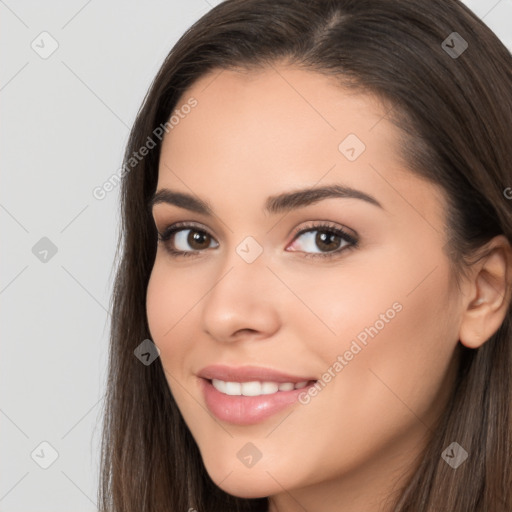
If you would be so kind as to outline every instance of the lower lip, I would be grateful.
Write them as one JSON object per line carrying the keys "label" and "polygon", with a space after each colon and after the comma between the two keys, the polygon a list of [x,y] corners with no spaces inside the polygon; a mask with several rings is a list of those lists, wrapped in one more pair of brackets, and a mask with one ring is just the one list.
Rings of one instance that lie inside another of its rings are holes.
{"label": "lower lip", "polygon": [[215,388],[209,380],[201,378],[201,383],[207,407],[218,419],[230,423],[240,425],[249,425],[261,422],[297,402],[300,394],[308,390],[314,383],[300,389],[296,389],[288,391],[281,391],[271,394],[257,396],[229,395],[222,393]]}

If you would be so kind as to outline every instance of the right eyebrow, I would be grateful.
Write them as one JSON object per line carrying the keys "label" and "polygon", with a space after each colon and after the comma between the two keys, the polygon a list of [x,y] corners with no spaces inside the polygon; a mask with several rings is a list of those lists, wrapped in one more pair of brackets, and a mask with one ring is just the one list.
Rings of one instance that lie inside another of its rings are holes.
{"label": "right eyebrow", "polygon": [[213,209],[210,204],[206,201],[189,194],[175,191],[165,188],[163,188],[156,192],[148,202],[148,207],[151,211],[156,204],[164,203],[173,205],[208,216],[213,216]]}

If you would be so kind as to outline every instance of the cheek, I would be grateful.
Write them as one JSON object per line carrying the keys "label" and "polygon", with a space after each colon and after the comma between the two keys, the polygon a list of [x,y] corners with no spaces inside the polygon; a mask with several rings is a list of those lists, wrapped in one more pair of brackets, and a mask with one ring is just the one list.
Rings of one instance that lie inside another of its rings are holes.
{"label": "cheek", "polygon": [[[183,338],[184,329],[192,311],[193,305],[199,301],[200,293],[190,286],[186,286],[186,272],[176,272],[169,268],[158,256],[149,280],[146,297],[146,307],[148,323],[152,339],[159,348],[164,364],[168,359],[167,355],[172,351],[175,356],[179,349],[179,345],[174,341]],[[178,333],[182,338],[177,338]]]}
{"label": "cheek", "polygon": [[171,326],[169,314],[174,311],[173,294],[169,292],[168,284],[156,261],[148,283],[146,298],[146,308],[148,324],[153,341],[158,345],[160,340],[163,338],[166,332]]}
{"label": "cheek", "polygon": [[192,313],[194,306],[198,304],[205,292],[201,285],[207,277],[204,268],[200,271],[192,267],[181,267],[169,261],[164,249],[159,249],[155,261],[148,284],[146,298],[146,306],[149,324],[152,328],[153,335],[158,338],[167,333],[170,328],[177,328],[182,318],[184,319]]}
{"label": "cheek", "polygon": [[362,286],[354,287],[350,299],[345,301],[339,309],[337,323],[334,315],[330,318],[339,335],[338,343],[329,342],[331,363],[336,360],[337,355],[343,355],[344,365],[332,389],[343,406],[338,411],[341,415],[343,410],[360,411],[360,415],[353,425],[364,424],[366,417],[380,418],[375,423],[375,436],[387,430],[390,436],[398,428],[415,423],[422,429],[421,422],[429,426],[440,411],[445,394],[449,389],[454,350],[457,343],[456,314],[453,295],[447,285],[449,278],[448,269],[440,265],[435,272],[422,282],[427,273],[417,268],[410,268],[410,277],[397,280],[389,274],[380,276],[381,287],[376,288]]}
{"label": "cheek", "polygon": [[195,287],[187,286],[187,273],[182,271],[177,272],[166,265],[164,260],[157,258],[148,283],[146,298],[147,319],[152,341],[156,344],[160,351],[160,360],[170,390],[180,410],[188,419],[197,412],[191,403],[189,394],[183,391],[186,386],[183,374],[183,369],[188,367],[187,362],[190,357],[190,347],[193,346],[194,328],[193,322],[197,326],[193,306],[200,300],[201,294],[193,291]]}
{"label": "cheek", "polygon": [[285,327],[294,332],[293,338],[299,343],[305,345],[310,352],[320,356],[325,365],[336,360],[337,355],[349,350],[355,339],[363,348],[370,345],[370,340],[384,337],[389,328],[403,313],[403,305],[407,300],[406,295],[413,286],[408,283],[414,281],[414,277],[405,278],[406,271],[402,265],[398,274],[388,262],[393,261],[394,255],[391,250],[386,254],[384,250],[374,254],[370,257],[358,256],[330,268],[313,268],[309,271],[299,271],[291,269],[281,269],[280,275],[293,291],[296,298],[290,297],[287,307],[283,309]]}
{"label": "cheek", "polygon": [[[343,409],[362,411],[361,422],[375,411],[381,411],[384,417],[391,417],[390,411],[395,411],[398,418],[411,413],[405,403],[419,415],[429,415],[432,406],[449,379],[454,350],[457,344],[457,297],[450,285],[450,269],[442,255],[432,253],[418,258],[409,250],[407,259],[400,260],[396,254],[383,255],[371,262],[365,261],[340,269],[337,278],[334,269],[331,275],[316,273],[315,285],[307,290],[307,284],[311,276],[295,282],[297,295],[302,296],[310,311],[293,306],[296,318],[288,318],[297,338],[307,347],[307,357],[311,357],[332,392],[337,404],[345,404],[337,410],[342,415]],[[387,263],[400,261],[400,265]]]}

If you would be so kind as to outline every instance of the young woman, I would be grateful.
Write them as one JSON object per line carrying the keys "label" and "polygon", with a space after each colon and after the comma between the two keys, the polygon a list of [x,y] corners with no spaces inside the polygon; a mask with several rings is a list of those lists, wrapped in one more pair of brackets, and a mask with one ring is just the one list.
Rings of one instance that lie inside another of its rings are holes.
{"label": "young woman", "polygon": [[512,510],[512,335],[511,331],[512,241],[512,56],[495,35],[458,0],[228,0],[215,7],[184,34],[162,65],[138,114],[126,151],[122,195],[121,257],[114,290],[112,333],[102,459],[101,511],[183,511],[504,512]]}

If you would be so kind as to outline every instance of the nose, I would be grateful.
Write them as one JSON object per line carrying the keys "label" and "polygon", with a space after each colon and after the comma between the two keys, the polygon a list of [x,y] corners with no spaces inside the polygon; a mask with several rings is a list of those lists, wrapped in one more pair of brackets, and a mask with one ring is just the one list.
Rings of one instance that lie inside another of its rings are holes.
{"label": "nose", "polygon": [[223,342],[232,342],[247,338],[265,338],[273,335],[279,328],[281,315],[279,310],[283,303],[280,299],[279,281],[266,265],[266,260],[263,254],[249,264],[233,248],[224,261],[210,290],[202,302],[202,328],[211,338]]}

